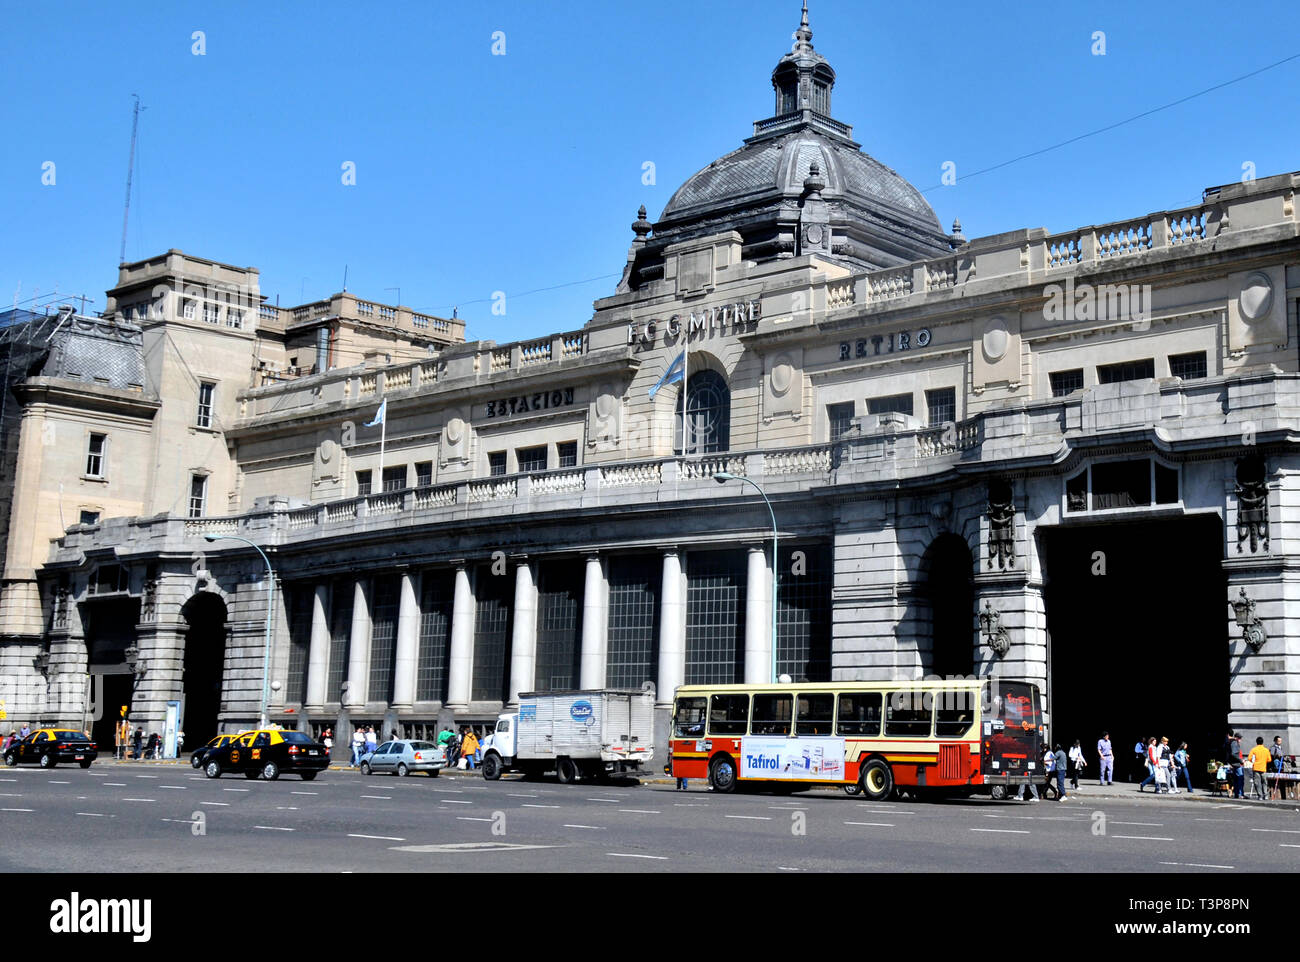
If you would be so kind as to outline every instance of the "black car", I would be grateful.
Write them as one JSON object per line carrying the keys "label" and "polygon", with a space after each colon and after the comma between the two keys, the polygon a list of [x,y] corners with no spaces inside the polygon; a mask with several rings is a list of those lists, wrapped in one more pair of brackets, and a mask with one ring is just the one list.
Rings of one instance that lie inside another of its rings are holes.
{"label": "black car", "polygon": [[191,754],[191,766],[196,769],[202,769],[209,751],[214,748],[223,746],[240,737],[247,732],[224,734],[215,736],[204,745],[199,747]]}
{"label": "black car", "polygon": [[243,733],[228,743],[208,749],[202,766],[208,778],[216,778],[227,772],[239,772],[251,780],[260,776],[268,780],[276,780],[282,773],[297,774],[308,782],[329,766],[329,753],[327,748],[303,732],[275,729],[263,729]]}
{"label": "black car", "polygon": [[45,728],[33,731],[23,740],[12,743],[4,752],[5,765],[11,767],[21,763],[35,763],[46,769],[52,768],[60,762],[69,763],[75,762],[83,768],[89,768],[97,756],[97,745],[82,732],[73,730]]}

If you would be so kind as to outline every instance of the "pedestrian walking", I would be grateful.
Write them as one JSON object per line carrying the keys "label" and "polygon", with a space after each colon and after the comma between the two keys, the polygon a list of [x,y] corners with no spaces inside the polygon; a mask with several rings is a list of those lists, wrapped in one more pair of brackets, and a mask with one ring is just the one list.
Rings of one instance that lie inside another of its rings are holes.
{"label": "pedestrian walking", "polygon": [[1159,784],[1157,780],[1158,765],[1156,764],[1158,757],[1156,747],[1157,741],[1155,737],[1148,738],[1146,750],[1146,768],[1149,775],[1139,783],[1139,791],[1143,793],[1147,784],[1153,784],[1153,791],[1159,792]]}
{"label": "pedestrian walking", "polygon": [[183,730],[177,732],[176,743],[177,755],[180,756],[183,752],[185,734]]}
{"label": "pedestrian walking", "polygon": [[134,752],[134,756],[137,761],[142,760],[143,753],[142,748],[144,736],[142,728],[137,727],[133,737]]}
{"label": "pedestrian walking", "polygon": [[1052,792],[1056,791],[1058,801],[1061,793],[1053,786],[1053,782],[1056,768],[1056,755],[1050,747],[1046,747],[1042,761],[1044,772],[1043,798],[1047,799]]}
{"label": "pedestrian walking", "polygon": [[351,767],[356,767],[360,764],[360,760],[365,751],[365,736],[364,729],[358,725],[352,736],[352,748]]}
{"label": "pedestrian walking", "polygon": [[1176,781],[1176,776],[1173,766],[1173,754],[1170,748],[1168,737],[1162,737],[1159,749],[1159,764],[1166,789],[1166,793],[1173,794],[1179,794]]}
{"label": "pedestrian walking", "polygon": [[1097,749],[1099,757],[1099,771],[1100,785],[1108,785],[1113,784],[1113,764],[1114,760],[1113,749],[1108,732],[1104,732],[1097,744]]}
{"label": "pedestrian walking", "polygon": [[20,739],[26,739],[29,734],[31,730],[29,724],[25,722],[21,727],[19,735]]}
{"label": "pedestrian walking", "polygon": [[[1182,742],[1177,750],[1174,754],[1174,762],[1176,770],[1183,776],[1189,794],[1193,793],[1190,778],[1189,761],[1190,763],[1190,755],[1187,751],[1187,742]],[[1174,782],[1177,783],[1177,775]]]}
{"label": "pedestrian walking", "polygon": [[[1056,777],[1057,800],[1058,802],[1066,797],[1065,786],[1068,764],[1068,756],[1059,743],[1055,745],[1053,767]],[[1075,785],[1077,789],[1077,780]]]}
{"label": "pedestrian walking", "polygon": [[1039,795],[1033,782],[1032,776],[1021,784],[1017,793],[1017,799],[1021,801],[1031,802],[1035,802],[1039,801]]}
{"label": "pedestrian walking", "polygon": [[373,726],[367,726],[364,733],[365,749],[367,753],[372,753],[377,749],[378,745],[377,737],[375,732]]}
{"label": "pedestrian walking", "polygon": [[461,755],[467,762],[466,768],[469,770],[475,770],[475,757],[479,747],[477,738],[472,728],[467,729],[461,744]]}
{"label": "pedestrian walking", "polygon": [[1081,745],[1080,740],[1076,739],[1069,753],[1070,771],[1071,775],[1072,789],[1077,791],[1079,787],[1079,779],[1082,769],[1086,766],[1086,762]]}
{"label": "pedestrian walking", "polygon": [[1272,758],[1268,749],[1264,744],[1263,736],[1258,736],[1255,747],[1249,752],[1248,759],[1251,766],[1251,782],[1253,791],[1258,791],[1260,800],[1268,800],[1268,787],[1266,781],[1266,777]]}
{"label": "pedestrian walking", "polygon": [[0,743],[0,753],[8,749],[8,747],[17,739],[17,731],[11,729],[8,735],[5,736],[2,743]]}
{"label": "pedestrian walking", "polygon": [[1241,752],[1241,734],[1230,731],[1225,743],[1225,753],[1227,757],[1227,764],[1232,773],[1233,785],[1233,798],[1244,798],[1244,776],[1243,758]]}
{"label": "pedestrian walking", "polygon": [[[1147,756],[1147,752],[1149,741],[1145,736],[1138,740],[1134,747],[1136,767],[1135,770],[1140,775],[1144,770],[1149,776],[1150,772]],[[1146,784],[1147,779],[1143,779],[1141,784]]]}
{"label": "pedestrian walking", "polygon": [[325,745],[327,757],[332,753],[333,741],[332,729],[327,727],[322,734],[322,744]]}

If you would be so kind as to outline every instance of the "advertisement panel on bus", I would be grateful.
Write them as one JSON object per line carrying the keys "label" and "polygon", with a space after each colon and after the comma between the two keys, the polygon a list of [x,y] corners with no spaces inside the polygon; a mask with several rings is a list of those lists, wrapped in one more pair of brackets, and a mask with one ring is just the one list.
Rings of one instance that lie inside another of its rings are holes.
{"label": "advertisement panel on bus", "polygon": [[745,737],[741,741],[739,774],[741,778],[839,782],[844,779],[846,748],[845,739],[824,737]]}

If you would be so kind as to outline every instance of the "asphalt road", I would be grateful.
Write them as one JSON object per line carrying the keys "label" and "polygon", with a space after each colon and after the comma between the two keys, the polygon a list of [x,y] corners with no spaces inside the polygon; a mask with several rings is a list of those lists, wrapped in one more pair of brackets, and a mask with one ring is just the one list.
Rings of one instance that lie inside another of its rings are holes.
{"label": "asphalt road", "polygon": [[91,768],[0,769],[1,872],[497,872],[1100,872],[1178,873],[1293,872],[1300,866],[1300,815],[1293,806],[1160,797],[1075,798],[1035,804],[979,800],[873,803],[827,790],[792,795],[713,794],[697,781],[689,792],[676,792],[671,784],[577,784],[507,779],[491,783],[473,776],[368,776],[332,769],[309,783],[288,775],[274,782],[227,776],[212,781],[187,766],[108,763]]}

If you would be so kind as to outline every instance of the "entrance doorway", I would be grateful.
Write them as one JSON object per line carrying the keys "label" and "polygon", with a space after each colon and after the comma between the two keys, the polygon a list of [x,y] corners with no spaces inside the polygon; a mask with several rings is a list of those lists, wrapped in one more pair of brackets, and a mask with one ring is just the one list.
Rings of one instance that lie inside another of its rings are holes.
{"label": "entrance doorway", "polygon": [[947,678],[968,676],[974,674],[974,594],[972,580],[973,558],[965,538],[949,533],[937,537],[924,556],[923,563],[926,575],[921,594],[930,606],[932,647],[928,673]]}
{"label": "entrance doorway", "polygon": [[221,703],[226,633],[226,605],[218,595],[206,592],[191,597],[181,610],[190,628],[186,632],[182,718],[180,727],[185,733],[185,745],[198,747],[218,733],[218,719]]}
{"label": "entrance doorway", "polygon": [[121,707],[131,705],[133,691],[134,675],[128,671],[119,671],[115,673],[101,673],[92,668],[92,693],[101,717],[92,722],[91,735],[101,757],[112,757],[116,744],[116,728],[121,719]]}
{"label": "entrance doorway", "polygon": [[1227,587],[1221,564],[1225,529],[1216,515],[1039,530],[1046,574],[1045,601],[1049,639],[1048,688],[1052,740],[1067,748],[1078,738],[1090,763],[1085,777],[1097,777],[1096,743],[1102,731],[1110,731],[1118,781],[1145,774],[1136,765],[1133,749],[1139,738],[1167,736],[1173,749],[1187,741],[1193,779],[1203,778],[1206,762],[1217,755],[1223,740],[1229,708],[1229,664],[1225,631]]}

